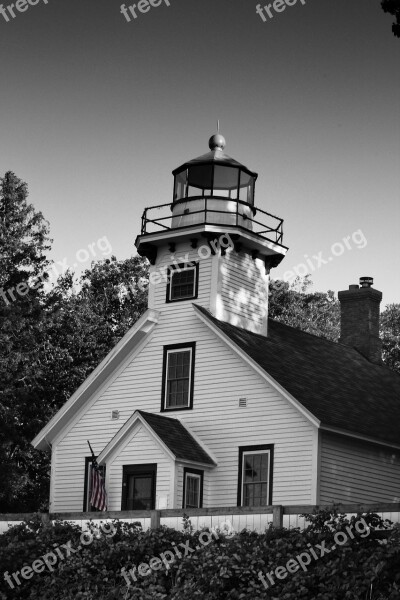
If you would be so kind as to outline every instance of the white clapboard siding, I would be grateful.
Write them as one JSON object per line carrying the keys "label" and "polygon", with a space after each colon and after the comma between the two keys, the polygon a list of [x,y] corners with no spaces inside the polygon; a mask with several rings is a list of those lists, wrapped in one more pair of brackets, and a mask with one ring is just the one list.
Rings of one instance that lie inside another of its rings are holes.
{"label": "white clapboard siding", "polygon": [[[194,313],[191,301],[166,303],[166,283],[164,277],[160,277],[160,282],[151,286],[151,307],[161,311],[160,320],[142,351],[120,368],[113,378],[94,396],[85,409],[56,441],[54,449],[54,468],[52,510],[81,510],[83,499],[84,458],[88,455],[86,440],[90,439],[95,452],[99,453],[136,409],[159,413],[161,404],[163,345],[196,341],[194,408],[190,411],[179,411],[163,415],[182,419],[200,438],[218,458],[218,468],[205,473],[203,500],[203,506],[235,505],[237,500],[238,447],[253,444],[275,444],[273,498],[274,503],[312,503],[313,429],[309,422],[208,329]],[[219,292],[230,309],[248,311],[248,293],[255,294],[263,267],[247,256],[227,252],[219,266],[222,275]],[[210,309],[210,296],[216,293],[218,271],[215,267],[217,257],[200,258],[198,249],[188,248],[188,244],[177,244],[174,256],[177,262],[199,261],[199,293],[195,302]],[[112,510],[120,506],[122,464],[132,464],[132,458],[125,455],[116,472],[107,468],[108,492]],[[169,498],[174,497],[175,506],[182,507],[183,467],[177,469],[177,481]],[[172,263],[171,254],[166,246],[159,253],[153,272],[165,273],[165,267]],[[247,397],[247,408],[238,408],[239,397]],[[111,420],[111,410],[119,410],[119,420]],[[245,303],[236,296],[233,287],[246,297]],[[254,307],[254,315],[262,315],[260,307]]]}
{"label": "white clapboard siding", "polygon": [[[160,414],[161,401],[163,345],[196,341],[196,353],[193,409],[161,414],[169,417],[182,419],[217,457],[219,467],[206,473],[207,483],[204,492],[204,506],[235,506],[237,502],[238,464],[238,447],[259,444],[274,444],[273,504],[308,504],[316,502],[312,494],[313,450],[314,427],[286,400],[209,329],[195,314],[191,301],[173,304],[174,310],[163,310],[158,324],[150,335],[147,345],[132,360],[128,359],[115,375],[89,402],[87,408],[60,436],[55,445],[54,460],[56,475],[53,481],[52,511],[82,511],[83,499],[84,459],[89,453],[86,440],[90,439],[94,452],[98,455],[136,409]],[[121,491],[120,478],[112,476],[110,480],[112,489],[108,490],[113,507],[119,509]],[[178,482],[177,508],[182,506],[182,484]],[[143,462],[142,457],[125,456],[126,463]],[[247,397],[247,408],[239,408],[239,397]],[[120,419],[111,420],[111,410],[120,410]]]}
{"label": "white clapboard siding", "polygon": [[156,484],[156,508],[164,500],[163,508],[173,508],[172,504],[173,492],[171,476],[171,471],[173,467],[173,462],[158,446],[145,428],[140,423],[135,429],[129,437],[129,441],[125,445],[113,458],[111,464],[107,463],[108,510],[115,511],[121,510],[121,493],[122,487],[123,465],[157,463]]}
{"label": "white clapboard siding", "polygon": [[166,246],[158,250],[156,266],[151,268],[152,273],[159,274],[157,279],[151,278],[150,307],[159,310],[176,313],[178,303],[166,303],[166,273],[169,265],[173,263],[173,256],[178,264],[188,261],[194,261],[199,263],[199,276],[198,297],[195,302],[213,311],[217,310],[218,317],[240,326],[247,326],[249,322],[254,323],[258,330],[262,331],[262,324],[266,317],[268,304],[268,284],[269,278],[266,274],[264,262],[260,259],[253,260],[248,254],[232,252],[229,247],[223,256],[207,256],[205,241],[199,240],[199,248],[191,249],[187,243],[176,244],[175,254],[171,254]]}
{"label": "white clapboard siding", "polygon": [[[159,275],[157,279],[153,276],[150,280],[155,282],[149,284],[152,288],[150,296],[152,300],[150,303],[150,308],[163,311],[176,313],[181,302],[166,303],[166,283],[165,274],[169,265],[173,264],[173,257],[175,257],[176,263],[179,264],[186,262],[199,262],[199,270],[198,296],[195,302],[207,308],[210,308],[210,298],[212,283],[212,265],[213,257],[212,255],[206,258],[200,258],[198,249],[192,249],[187,242],[185,244],[181,243],[176,244],[176,249],[173,255],[168,251],[167,247],[159,248],[157,259],[157,264],[150,268],[150,273],[155,273]],[[199,247],[205,244],[205,240],[199,239]]]}
{"label": "white clapboard siding", "polygon": [[387,448],[328,433],[323,431],[322,436],[320,471],[320,503],[324,504],[334,502],[353,503],[400,502],[400,451]]}
{"label": "white clapboard siding", "polygon": [[268,297],[268,278],[265,274],[265,267],[261,259],[253,260],[248,254],[232,252],[227,252],[223,260],[222,270],[221,291],[221,296],[224,308],[226,312],[231,313],[232,317],[240,324],[242,318],[253,321],[261,325],[264,316],[267,309]]}

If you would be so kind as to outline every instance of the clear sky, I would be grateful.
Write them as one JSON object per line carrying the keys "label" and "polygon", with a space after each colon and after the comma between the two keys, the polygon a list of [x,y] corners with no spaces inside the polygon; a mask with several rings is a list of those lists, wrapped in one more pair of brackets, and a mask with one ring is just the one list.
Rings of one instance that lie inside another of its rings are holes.
{"label": "clear sky", "polygon": [[[118,259],[136,254],[134,245],[144,207],[172,201],[172,170],[183,162],[206,152],[218,118],[227,141],[226,152],[259,174],[256,190],[256,205],[285,219],[284,242],[290,249],[280,268],[272,272],[275,277],[304,263],[306,254],[313,267],[314,290],[345,289],[364,275],[375,277],[375,287],[383,291],[384,303],[400,302],[399,264],[400,248],[400,40],[391,33],[392,18],[381,11],[380,0],[305,0],[264,21],[256,13],[256,0],[169,0],[128,22],[120,11],[121,0],[42,0],[7,22],[0,14],[0,174],[10,169],[29,184],[30,200],[50,221],[53,243],[52,259],[74,264],[77,252],[106,235]],[[339,256],[332,257],[331,247],[349,236],[347,249]],[[317,254],[328,262],[318,265]]]}

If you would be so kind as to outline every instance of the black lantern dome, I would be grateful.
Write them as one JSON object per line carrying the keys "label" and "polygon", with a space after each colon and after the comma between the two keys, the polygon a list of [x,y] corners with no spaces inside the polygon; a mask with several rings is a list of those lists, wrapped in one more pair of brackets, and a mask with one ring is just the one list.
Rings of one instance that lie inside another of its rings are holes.
{"label": "black lantern dome", "polygon": [[219,133],[212,136],[209,141],[210,152],[185,163],[173,171],[174,179],[174,192],[173,203],[180,202],[190,199],[211,197],[227,201],[227,199],[254,206],[254,187],[258,175],[226,154],[224,150],[226,143],[224,137]]}

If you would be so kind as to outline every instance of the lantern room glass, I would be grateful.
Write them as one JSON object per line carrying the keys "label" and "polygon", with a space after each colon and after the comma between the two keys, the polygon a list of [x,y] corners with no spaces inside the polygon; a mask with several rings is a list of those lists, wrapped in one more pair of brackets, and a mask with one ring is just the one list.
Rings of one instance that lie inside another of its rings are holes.
{"label": "lantern room glass", "polygon": [[194,165],[184,169],[175,175],[174,194],[174,202],[184,199],[191,198],[200,198],[210,196],[217,198],[235,200],[239,200],[253,206],[254,204],[254,187],[255,177],[240,168],[216,164],[205,164],[203,165]]}

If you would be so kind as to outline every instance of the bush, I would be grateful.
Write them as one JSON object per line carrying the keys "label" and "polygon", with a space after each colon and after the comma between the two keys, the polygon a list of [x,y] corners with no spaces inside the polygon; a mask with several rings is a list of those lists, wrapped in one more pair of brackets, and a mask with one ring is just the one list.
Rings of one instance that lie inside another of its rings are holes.
{"label": "bush", "polygon": [[164,527],[143,532],[140,525],[114,521],[111,526],[91,527],[92,534],[83,534],[75,524],[56,522],[53,527],[45,527],[39,518],[12,528],[0,538],[0,573],[8,571],[9,576],[52,552],[57,562],[39,573],[33,572],[28,580],[19,576],[21,586],[13,580],[13,590],[1,576],[0,599],[85,600],[254,600],[276,599],[289,600],[394,600],[400,598],[400,527],[388,530],[389,524],[373,514],[348,518],[333,507],[308,516],[309,525],[304,531],[269,528],[262,534],[244,531],[231,536],[219,531],[192,532],[189,520],[183,532]]}

